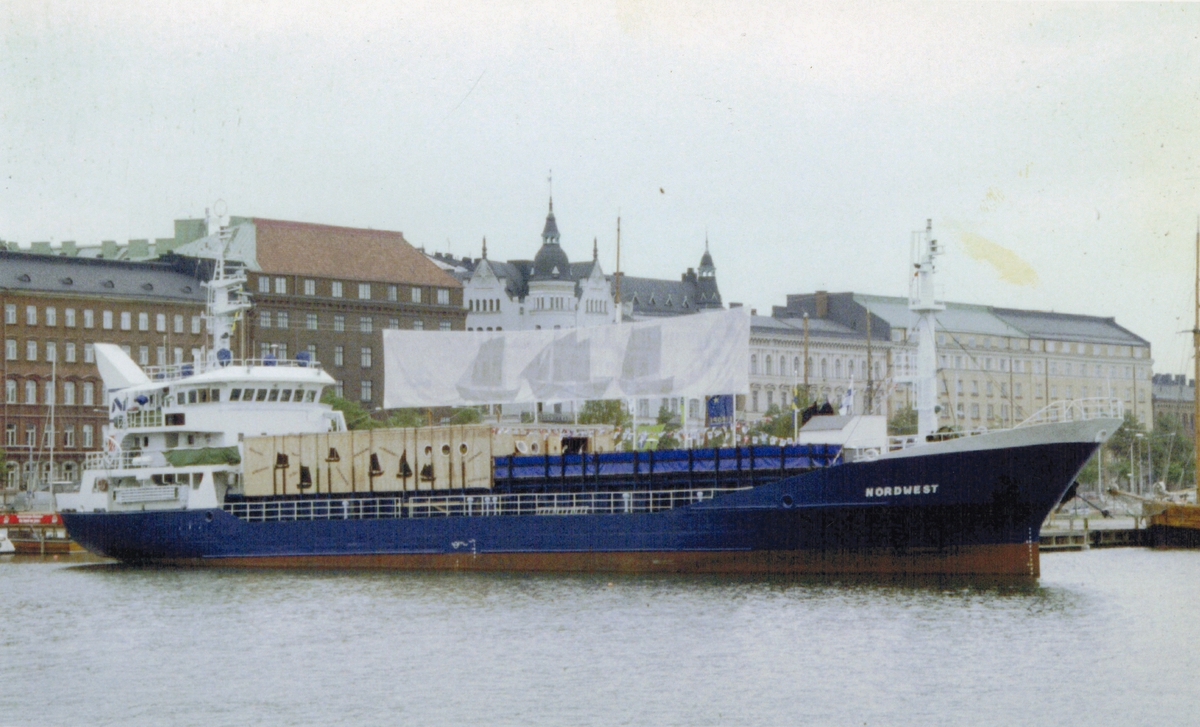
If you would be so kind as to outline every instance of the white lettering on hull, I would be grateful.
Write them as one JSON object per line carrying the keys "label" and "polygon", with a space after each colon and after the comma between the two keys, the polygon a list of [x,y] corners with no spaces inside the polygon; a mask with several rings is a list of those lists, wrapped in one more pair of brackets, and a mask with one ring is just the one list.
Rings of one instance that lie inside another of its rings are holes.
{"label": "white lettering on hull", "polygon": [[924,484],[922,485],[866,488],[865,496],[869,498],[922,495],[936,494],[939,484]]}

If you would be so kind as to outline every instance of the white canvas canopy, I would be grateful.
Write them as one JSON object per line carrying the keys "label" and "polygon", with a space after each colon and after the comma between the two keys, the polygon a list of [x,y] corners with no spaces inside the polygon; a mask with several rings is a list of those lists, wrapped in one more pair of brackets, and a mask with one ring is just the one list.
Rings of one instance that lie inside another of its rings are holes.
{"label": "white canvas canopy", "polygon": [[682,396],[691,397],[748,392],[750,318],[741,308],[695,314],[654,321],[576,329],[486,332],[435,332],[388,330],[383,331],[385,376],[384,408],[547,402]]}

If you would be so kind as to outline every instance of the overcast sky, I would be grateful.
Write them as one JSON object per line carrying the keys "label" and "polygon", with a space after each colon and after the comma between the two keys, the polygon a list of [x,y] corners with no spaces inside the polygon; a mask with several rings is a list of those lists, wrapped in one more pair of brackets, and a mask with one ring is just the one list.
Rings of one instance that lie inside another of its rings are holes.
{"label": "overcast sky", "polygon": [[550,169],[562,245],[572,260],[587,259],[597,237],[604,270],[614,270],[616,217],[622,217],[622,269],[635,276],[673,277],[698,264],[707,233],[724,298],[766,311],[790,293],[822,289],[905,296],[910,233],[930,218],[945,248],[939,279],[948,300],[1109,316],[1153,343],[1156,372],[1188,371],[1196,233],[1200,202],[1200,8],[1194,5],[836,4],[681,2],[232,2],[61,3],[8,0],[1,9],[0,102],[4,192],[0,207],[0,237],[21,242],[171,237],[174,218],[197,217],[218,198],[235,214],[402,231],[418,247],[477,256],[484,235],[493,259],[531,258],[540,242]]}

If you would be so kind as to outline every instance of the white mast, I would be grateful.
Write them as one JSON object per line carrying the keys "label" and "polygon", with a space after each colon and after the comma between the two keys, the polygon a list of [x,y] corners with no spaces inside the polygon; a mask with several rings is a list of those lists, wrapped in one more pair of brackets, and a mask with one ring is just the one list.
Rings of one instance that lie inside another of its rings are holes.
{"label": "white mast", "polygon": [[918,434],[922,440],[937,430],[936,390],[937,359],[935,333],[935,314],[945,309],[945,305],[937,300],[934,284],[935,258],[940,252],[937,241],[932,237],[932,220],[927,220],[926,230],[912,233],[911,247],[913,266],[910,281],[909,309],[917,314],[916,330],[918,338],[915,385],[918,419]]}
{"label": "white mast", "polygon": [[[227,269],[226,256],[234,232],[229,227],[229,216],[225,214],[224,203],[219,200],[212,211],[206,210],[206,222],[208,235],[217,237],[214,277],[203,284],[207,289],[207,307],[205,315],[210,336],[210,345],[206,355],[206,364],[210,367],[217,365],[222,357],[221,350],[228,351],[224,356],[229,361],[232,357],[231,349],[233,329],[243,310],[249,309],[252,304],[242,289],[246,279],[243,267],[239,264],[231,270]],[[242,351],[242,358],[251,358]]]}

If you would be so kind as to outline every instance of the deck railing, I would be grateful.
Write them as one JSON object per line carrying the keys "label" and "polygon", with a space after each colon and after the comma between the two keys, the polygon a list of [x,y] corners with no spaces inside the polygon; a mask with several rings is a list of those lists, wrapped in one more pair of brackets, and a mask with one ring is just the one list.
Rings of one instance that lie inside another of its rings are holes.
{"label": "deck railing", "polygon": [[619,491],[568,493],[453,495],[413,497],[275,500],[226,502],[223,510],[240,519],[251,522],[314,520],[372,520],[381,519],[492,516],[563,516],[605,514],[653,513],[710,500],[717,495],[750,488],[700,488],[691,490]]}
{"label": "deck railing", "polygon": [[246,368],[262,366],[292,368],[308,368],[321,370],[322,366],[319,362],[288,359],[267,358],[232,359],[210,363],[205,361],[159,366],[147,366],[142,369],[152,381],[171,381],[183,379],[209,371],[226,370],[239,367]]}
{"label": "deck railing", "polygon": [[[1099,397],[1083,399],[1054,401],[1019,423],[1015,425],[1012,429],[1041,425],[1077,421],[1084,421],[1101,418],[1113,418],[1122,419],[1124,415],[1123,403],[1120,399]],[[1008,428],[975,428],[967,430],[935,433],[928,438],[930,442],[974,436],[990,432],[1003,431]],[[889,436],[889,451],[906,449],[922,443],[918,435]]]}

